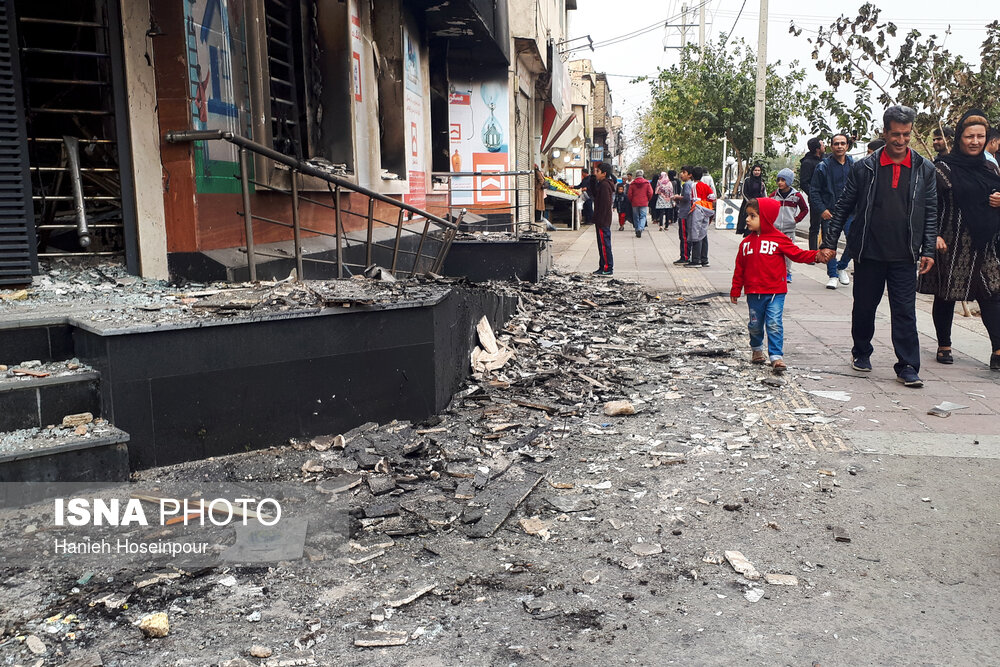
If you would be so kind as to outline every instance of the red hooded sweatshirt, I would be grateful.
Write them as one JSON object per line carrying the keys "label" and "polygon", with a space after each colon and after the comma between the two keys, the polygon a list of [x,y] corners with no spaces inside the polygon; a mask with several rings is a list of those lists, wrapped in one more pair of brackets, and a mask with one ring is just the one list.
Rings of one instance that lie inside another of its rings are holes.
{"label": "red hooded sweatshirt", "polygon": [[804,250],[795,245],[790,238],[776,229],[774,225],[780,210],[780,203],[770,198],[758,198],[757,202],[760,210],[760,231],[751,234],[739,245],[731,291],[731,298],[739,298],[742,290],[747,294],[772,294],[787,293],[785,255],[794,262],[805,263],[815,262],[817,250]]}

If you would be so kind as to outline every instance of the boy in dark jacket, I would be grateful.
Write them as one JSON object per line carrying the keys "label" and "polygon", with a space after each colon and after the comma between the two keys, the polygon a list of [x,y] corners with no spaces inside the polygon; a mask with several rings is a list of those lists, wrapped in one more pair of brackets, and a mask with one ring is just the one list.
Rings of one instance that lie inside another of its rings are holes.
{"label": "boy in dark jacket", "polygon": [[[802,250],[774,226],[781,207],[777,201],[766,197],[749,201],[747,208],[747,227],[751,232],[739,246],[731,289],[731,303],[736,304],[742,291],[746,292],[749,311],[749,329],[753,364],[762,364],[769,360],[775,373],[781,374],[787,369],[783,359],[783,306],[787,290],[785,258],[802,263],[816,262],[817,250]],[[765,329],[767,336],[767,355],[764,351]]]}

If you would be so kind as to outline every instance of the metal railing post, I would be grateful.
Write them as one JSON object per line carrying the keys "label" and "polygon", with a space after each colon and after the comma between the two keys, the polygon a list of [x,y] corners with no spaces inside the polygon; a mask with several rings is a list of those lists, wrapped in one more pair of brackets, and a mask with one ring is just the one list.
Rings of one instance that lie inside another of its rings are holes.
{"label": "metal railing post", "polygon": [[333,190],[335,212],[336,242],[336,255],[337,277],[343,279],[342,234],[340,192],[340,187],[338,184]]}
{"label": "metal railing post", "polygon": [[447,254],[457,233],[467,209],[463,209],[456,220],[456,228],[446,230],[442,245],[435,263],[432,269],[433,273],[438,274],[440,273]]}
{"label": "metal railing post", "polygon": [[397,220],[397,226],[394,247],[390,271],[395,275],[396,270],[403,224],[404,210],[400,209]]}
{"label": "metal railing post", "polygon": [[293,240],[296,265],[297,279],[298,283],[304,281],[303,268],[303,257],[300,233],[301,235],[299,204],[299,194],[297,178],[298,174],[295,170],[290,171],[291,179],[292,210],[293,226]]}
{"label": "metal railing post", "polygon": [[249,183],[248,160],[246,147],[239,146],[238,155],[244,214],[244,220],[249,278],[251,282],[255,282],[257,278],[254,242],[253,233]]}
{"label": "metal railing post", "polygon": [[368,206],[367,229],[366,268],[371,266],[373,261],[373,239],[374,209],[375,201],[373,198],[369,198]]}
{"label": "metal railing post", "polygon": [[430,219],[425,219],[425,224],[423,229],[410,274],[411,277],[416,275],[417,267],[420,261],[422,252],[427,236],[430,224]]}

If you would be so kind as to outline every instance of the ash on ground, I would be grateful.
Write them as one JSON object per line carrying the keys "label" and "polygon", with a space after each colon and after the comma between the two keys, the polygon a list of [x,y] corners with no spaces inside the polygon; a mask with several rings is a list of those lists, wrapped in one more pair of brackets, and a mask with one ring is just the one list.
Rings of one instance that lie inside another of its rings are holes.
{"label": "ash on ground", "polygon": [[[420,423],[367,424],[346,433],[287,443],[269,449],[136,473],[133,481],[144,488],[177,481],[295,483],[350,509],[350,539],[335,553],[307,551],[301,560],[262,567],[207,568],[149,580],[148,573],[114,570],[86,572],[50,565],[3,571],[0,598],[0,660],[6,663],[136,665],[596,664],[614,650],[623,662],[655,663],[649,648],[671,640],[692,646],[708,623],[766,624],[777,614],[801,619],[827,574],[809,561],[802,544],[829,538],[823,518],[837,479],[816,471],[837,466],[836,455],[820,451],[835,419],[812,407],[792,371],[777,383],[767,371],[749,364],[743,323],[722,299],[689,300],[677,294],[655,294],[627,281],[553,275],[538,284],[490,284],[519,298],[517,312],[500,332],[481,322],[470,364],[473,374],[446,411]],[[46,540],[44,523],[7,518],[7,540]],[[115,286],[100,276],[85,288],[115,292]],[[800,456],[804,441],[812,444],[814,455]]]}

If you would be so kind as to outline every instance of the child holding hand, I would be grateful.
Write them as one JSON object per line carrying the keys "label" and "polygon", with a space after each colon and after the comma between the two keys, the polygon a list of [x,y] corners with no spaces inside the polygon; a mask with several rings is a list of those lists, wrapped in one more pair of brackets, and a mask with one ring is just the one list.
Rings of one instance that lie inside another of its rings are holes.
{"label": "child holding hand", "polygon": [[[783,360],[783,307],[787,289],[785,258],[801,263],[816,262],[817,251],[801,249],[787,236],[776,229],[775,224],[781,207],[777,201],[768,198],[750,199],[746,208],[748,235],[739,246],[731,289],[731,303],[736,304],[742,291],[746,293],[749,310],[748,326],[753,364],[762,364],[769,361],[775,373],[782,374],[787,368]],[[766,330],[767,353],[763,350]]]}

